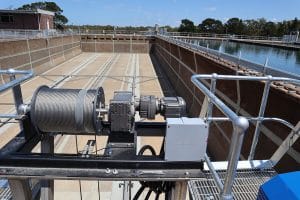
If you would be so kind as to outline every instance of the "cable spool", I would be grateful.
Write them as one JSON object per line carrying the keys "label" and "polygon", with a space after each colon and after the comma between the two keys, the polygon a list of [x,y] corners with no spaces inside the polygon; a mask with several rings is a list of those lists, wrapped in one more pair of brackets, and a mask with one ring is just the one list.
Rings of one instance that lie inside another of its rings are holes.
{"label": "cable spool", "polygon": [[101,108],[104,108],[105,104],[104,93],[102,87],[96,90],[70,89],[52,89],[47,86],[41,86],[36,90],[31,102],[31,119],[34,125],[42,132],[50,132],[73,133],[97,133],[101,128],[101,122],[98,116]]}

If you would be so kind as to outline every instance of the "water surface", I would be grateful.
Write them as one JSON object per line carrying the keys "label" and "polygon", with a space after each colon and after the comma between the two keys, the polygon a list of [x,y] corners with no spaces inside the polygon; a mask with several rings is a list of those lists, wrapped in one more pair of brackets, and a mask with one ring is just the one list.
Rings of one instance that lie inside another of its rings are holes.
{"label": "water surface", "polygon": [[237,56],[237,57],[241,56],[241,58],[257,63],[261,64],[265,64],[267,59],[267,65],[272,68],[278,69],[292,73],[300,75],[300,50],[288,50],[280,48],[264,46],[249,44],[234,42],[229,41],[207,40],[199,40],[199,45],[206,47],[213,49],[233,55]]}

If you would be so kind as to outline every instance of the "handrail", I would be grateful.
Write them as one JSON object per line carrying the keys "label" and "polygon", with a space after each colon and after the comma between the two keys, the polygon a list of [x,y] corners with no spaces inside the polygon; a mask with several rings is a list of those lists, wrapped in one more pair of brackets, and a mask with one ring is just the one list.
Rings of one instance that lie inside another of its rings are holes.
{"label": "handrail", "polygon": [[9,69],[7,70],[0,70],[0,74],[6,74],[12,76],[14,76],[18,74],[22,75],[24,75],[20,77],[12,80],[9,82],[2,85],[0,85],[0,93],[5,91],[16,86],[29,79],[33,77],[34,75],[33,71],[29,70],[21,70]]}
{"label": "handrail", "polygon": [[[243,141],[245,131],[249,128],[249,124],[248,120],[244,117],[240,117],[234,112],[217,97],[213,92],[206,88],[206,86],[198,80],[198,78],[203,79],[200,75],[193,75],[190,80],[208,97],[210,110],[209,115],[211,115],[212,111],[212,104],[218,107],[231,121],[233,125],[233,131],[229,153],[228,157],[229,159],[226,176],[225,175],[224,185],[220,194],[221,199],[233,199],[232,193],[232,189],[234,178],[236,175],[237,166]],[[211,85],[211,89],[215,90],[214,89],[218,75],[214,74],[210,77],[212,81]],[[219,180],[220,178],[216,176],[215,180]]]}
{"label": "handrail", "polygon": [[[197,74],[192,76],[191,80],[196,87],[201,90],[208,99],[209,104],[207,108],[207,115],[204,119],[209,123],[212,121],[231,121],[233,126],[233,132],[231,140],[229,153],[228,157],[229,159],[227,169],[227,171],[224,182],[224,187],[220,182],[220,178],[217,173],[212,173],[215,181],[220,191],[220,199],[232,199],[232,188],[237,168],[237,164],[240,156],[240,153],[243,142],[244,134],[247,129],[249,125],[249,121],[256,121],[256,127],[250,152],[249,160],[253,160],[254,155],[260,131],[260,126],[261,122],[266,121],[273,121],[278,122],[290,128],[293,132],[297,134],[298,129],[289,122],[280,118],[264,117],[264,113],[267,101],[270,88],[270,84],[275,81],[280,82],[285,82],[292,83],[296,85],[300,85],[300,80],[289,78],[266,76],[261,77],[253,76],[221,75],[215,74],[202,74],[204,75]],[[226,105],[215,95],[216,83],[217,80],[236,80],[259,81],[265,82],[265,86],[261,103],[261,105],[258,117],[243,117],[239,116],[234,112]],[[226,117],[212,117],[212,107],[213,103]],[[209,90],[201,80],[210,79],[211,81],[210,89]],[[214,171],[213,164],[212,166],[209,159],[207,156],[206,161],[210,169],[210,170]]]}
{"label": "handrail", "polygon": [[257,40],[263,40],[279,42],[283,42],[285,38],[281,37],[277,37],[261,36],[255,36],[243,35],[229,34],[225,34],[207,33],[201,33],[183,32],[166,32],[165,35],[172,37],[211,37],[215,38],[234,39],[238,39]]}
{"label": "handrail", "polygon": [[211,79],[211,78],[219,80],[239,80],[256,81],[269,81],[273,82],[276,81],[287,82],[295,84],[300,85],[300,80],[289,78],[280,77],[264,76],[247,76],[229,75],[219,75],[215,74],[215,75],[204,74],[202,75],[194,75],[193,77],[199,78],[202,79]]}
{"label": "handrail", "polygon": [[160,34],[159,37],[171,42],[184,46],[188,48],[192,48],[198,51],[203,51],[204,53],[208,53],[215,56],[219,59],[221,58],[235,63],[239,66],[242,66],[248,69],[257,71],[258,72],[265,74],[276,76],[282,76],[295,79],[300,79],[300,75],[293,73],[284,71],[280,69],[275,68],[271,66],[267,66],[266,64],[257,63],[252,61],[250,61],[244,58],[239,57],[223,52],[218,51],[213,49],[192,43],[188,40],[182,40],[177,38],[165,36]]}
{"label": "handrail", "polygon": [[[245,129],[249,128],[243,124],[242,125],[240,121],[239,123],[239,116],[233,111],[216,96],[209,90],[207,89],[205,85],[201,83],[198,79],[207,79],[208,77],[201,77],[204,75],[194,75],[191,77],[191,81],[208,97],[210,101],[214,104],[232,121],[234,125],[239,126],[244,129]],[[213,80],[217,80],[218,79],[218,75],[216,74],[214,74],[209,77]]]}
{"label": "handrail", "polygon": [[[293,125],[289,122],[280,118],[268,117],[244,117],[249,121],[261,121],[259,122],[268,121],[272,121],[280,123],[284,125],[294,131],[297,131]],[[207,118],[203,118],[207,121],[220,121],[218,122],[230,121],[230,119],[225,117],[209,117],[211,118],[205,117]]]}

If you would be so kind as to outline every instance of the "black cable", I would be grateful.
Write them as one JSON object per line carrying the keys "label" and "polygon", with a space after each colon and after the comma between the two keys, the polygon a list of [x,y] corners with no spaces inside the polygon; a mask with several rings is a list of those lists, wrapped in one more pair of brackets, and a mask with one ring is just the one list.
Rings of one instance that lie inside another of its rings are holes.
{"label": "black cable", "polygon": [[136,193],[133,199],[134,200],[138,200],[139,196],[141,195],[145,188],[144,184],[143,186],[142,184],[141,187],[139,189]]}
{"label": "black cable", "polygon": [[139,155],[143,155],[143,153],[147,150],[151,150],[149,151],[153,154],[151,155],[156,155],[156,153],[153,147],[149,145],[144,145],[140,150],[138,154]]}
{"label": "black cable", "polygon": [[159,197],[161,193],[157,193],[155,199],[155,200],[159,200]]}
{"label": "black cable", "polygon": [[145,198],[145,200],[148,200],[152,192],[152,190],[149,190]]}
{"label": "black cable", "polygon": [[165,191],[165,200],[169,200],[169,189],[166,193]]}
{"label": "black cable", "polygon": [[[137,192],[136,193],[133,199],[134,200],[138,200],[139,197],[142,193],[146,187],[147,186],[147,182],[143,181],[140,181],[141,186]],[[145,152],[148,148],[152,154],[152,155],[156,155],[155,151],[153,147],[149,145],[146,145],[144,146],[139,150],[138,155],[143,155],[144,151]],[[151,194],[150,192],[149,196]],[[152,192],[151,189],[150,191]]]}
{"label": "black cable", "polygon": [[162,143],[159,156],[162,158],[164,158],[165,154],[164,149],[165,139],[164,137]]}
{"label": "black cable", "polygon": [[[149,190],[145,198],[145,200],[147,200],[149,199],[152,192],[156,193],[155,199],[158,200],[160,195],[160,194],[165,193],[165,199],[168,199],[169,195],[169,192],[172,188],[172,182],[158,181],[140,181],[141,186],[137,193],[135,195],[133,199],[134,200],[138,200],[139,197],[146,187],[150,189]],[[145,145],[139,150],[138,155],[143,155],[146,150],[149,150],[153,156],[157,155],[153,147],[149,145]],[[160,155],[163,151],[163,146],[160,151]]]}

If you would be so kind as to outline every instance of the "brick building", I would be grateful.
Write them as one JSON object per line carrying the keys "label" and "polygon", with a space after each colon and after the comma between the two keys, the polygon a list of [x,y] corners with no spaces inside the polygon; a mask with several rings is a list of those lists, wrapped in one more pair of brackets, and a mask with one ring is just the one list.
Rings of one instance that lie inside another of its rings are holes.
{"label": "brick building", "polygon": [[20,10],[0,10],[0,29],[22,29],[43,30],[47,30],[52,29],[54,28],[53,19],[55,13],[49,11],[38,9],[36,11]]}

